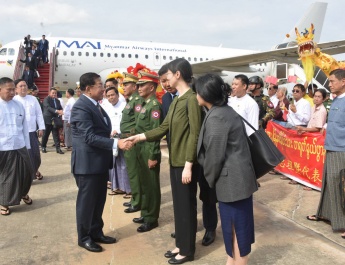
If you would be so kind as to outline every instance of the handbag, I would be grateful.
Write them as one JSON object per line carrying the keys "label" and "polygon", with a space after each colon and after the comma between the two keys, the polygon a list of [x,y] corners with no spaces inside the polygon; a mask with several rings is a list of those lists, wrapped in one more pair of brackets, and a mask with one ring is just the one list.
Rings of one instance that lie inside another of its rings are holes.
{"label": "handbag", "polygon": [[57,128],[62,128],[63,126],[63,122],[61,118],[62,117],[53,117],[52,120],[52,124],[54,128],[59,129]]}
{"label": "handbag", "polygon": [[341,205],[344,210],[345,208],[345,169],[342,169],[339,174],[340,174],[340,184],[339,182],[340,189],[340,193]]}
{"label": "handbag", "polygon": [[247,137],[252,159],[253,164],[255,173],[257,179],[261,177],[267,173],[275,167],[286,158],[283,155],[275,145],[263,129],[256,130],[249,122],[239,115],[241,118],[248,126],[254,130],[254,133]]}

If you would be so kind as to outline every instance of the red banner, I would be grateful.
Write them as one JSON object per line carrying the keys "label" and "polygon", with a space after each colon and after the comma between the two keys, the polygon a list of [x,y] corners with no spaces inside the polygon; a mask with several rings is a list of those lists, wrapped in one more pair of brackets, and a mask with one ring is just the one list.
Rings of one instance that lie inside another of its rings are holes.
{"label": "red banner", "polygon": [[321,191],[323,169],[326,151],[324,149],[324,135],[320,133],[305,133],[298,135],[296,130],[291,129],[287,129],[271,121],[269,121],[267,125],[266,132],[277,147],[283,154],[285,156],[285,160],[276,167],[275,169],[292,179],[302,184]]}

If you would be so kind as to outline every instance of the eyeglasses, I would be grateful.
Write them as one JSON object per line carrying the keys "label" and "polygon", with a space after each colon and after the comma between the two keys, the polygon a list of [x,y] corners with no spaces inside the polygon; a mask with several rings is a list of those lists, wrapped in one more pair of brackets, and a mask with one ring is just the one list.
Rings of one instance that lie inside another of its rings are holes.
{"label": "eyeglasses", "polygon": [[300,90],[292,90],[293,93],[300,93]]}

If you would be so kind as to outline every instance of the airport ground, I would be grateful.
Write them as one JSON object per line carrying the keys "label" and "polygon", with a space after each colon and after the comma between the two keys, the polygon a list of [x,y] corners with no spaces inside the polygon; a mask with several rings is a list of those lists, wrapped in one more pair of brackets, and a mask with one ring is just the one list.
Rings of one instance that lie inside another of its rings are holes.
{"label": "airport ground", "polygon": [[[45,178],[40,181],[34,181],[30,193],[34,203],[30,206],[23,204],[11,208],[12,212],[11,216],[0,216],[0,265],[43,265],[67,264],[104,265],[108,264],[117,265],[153,265],[168,264],[163,255],[166,251],[174,247],[174,241],[169,234],[174,231],[171,191],[169,179],[168,154],[164,140],[162,146],[161,186],[162,198],[159,227],[149,232],[141,234],[136,231],[138,225],[132,222],[132,217],[138,217],[139,213],[126,214],[122,205],[126,200],[120,195],[107,197],[103,218],[105,223],[104,231],[106,235],[113,236],[119,240],[116,244],[108,245],[103,245],[104,251],[100,253],[91,253],[77,246],[75,214],[75,204],[77,189],[74,179],[70,172],[70,152],[60,155],[56,153],[53,147],[47,148],[48,153],[42,155],[42,165],[40,169]],[[249,261],[250,265],[293,265],[305,264],[322,265],[327,264],[338,265],[345,264],[345,239],[341,238],[339,233],[333,233],[329,224],[322,222],[311,222],[306,219],[306,215],[315,213],[320,195],[319,191],[306,191],[299,185],[289,185],[287,181],[281,180],[278,176],[268,174],[260,179],[261,187],[254,195],[254,208],[256,241],[252,248]],[[220,224],[218,224],[216,241],[208,247],[201,246],[201,242],[204,232],[202,225],[201,204],[198,199],[198,227],[195,260],[185,264],[214,265],[225,265],[226,257]]]}

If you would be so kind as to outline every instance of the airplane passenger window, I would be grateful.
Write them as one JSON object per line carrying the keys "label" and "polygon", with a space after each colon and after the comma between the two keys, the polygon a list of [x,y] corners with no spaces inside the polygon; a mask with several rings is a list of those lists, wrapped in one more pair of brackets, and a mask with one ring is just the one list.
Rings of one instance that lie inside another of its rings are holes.
{"label": "airplane passenger window", "polygon": [[13,55],[11,56],[15,55],[15,49],[11,48],[9,48],[8,56],[9,55]]}
{"label": "airplane passenger window", "polygon": [[163,60],[166,60],[166,56],[163,56]]}
{"label": "airplane passenger window", "polygon": [[97,54],[96,53],[95,51],[93,54],[93,55],[95,58]]}
{"label": "airplane passenger window", "polygon": [[206,58],[206,61],[208,61],[208,58]]}
{"label": "airplane passenger window", "polygon": [[64,51],[63,54],[65,57],[67,55],[67,51]]}
{"label": "airplane passenger window", "polygon": [[128,58],[131,58],[133,56],[130,54],[128,54]]}
{"label": "airplane passenger window", "polygon": [[145,59],[148,59],[148,55],[145,55]]}
{"label": "airplane passenger window", "polygon": [[157,60],[159,59],[159,55],[157,55],[155,56]]}
{"label": "airplane passenger window", "polygon": [[100,55],[102,58],[104,54],[102,53],[100,53]]}
{"label": "airplane passenger window", "polygon": [[0,50],[0,55],[6,55],[7,51],[7,48],[4,48]]}
{"label": "airplane passenger window", "polygon": [[117,52],[116,54],[115,52],[114,57],[117,58],[118,56]]}
{"label": "airplane passenger window", "polygon": [[71,56],[74,56],[74,52],[72,50],[71,52]]}
{"label": "airplane passenger window", "polygon": [[188,57],[188,61],[191,61],[191,59],[192,58]]}
{"label": "airplane passenger window", "polygon": [[135,54],[135,58],[138,58],[139,57],[138,54]]}
{"label": "airplane passenger window", "polygon": [[82,52],[78,52],[78,56],[82,56]]}
{"label": "airplane passenger window", "polygon": [[89,56],[89,52],[86,52],[85,55],[88,56]]}
{"label": "airplane passenger window", "polygon": [[203,60],[203,58],[200,58],[201,63]]}
{"label": "airplane passenger window", "polygon": [[109,53],[107,53],[107,57],[111,57],[111,54]]}
{"label": "airplane passenger window", "polygon": [[194,61],[197,62],[197,58],[194,58]]}
{"label": "airplane passenger window", "polygon": [[123,54],[121,54],[121,57],[124,58],[126,56]]}
{"label": "airplane passenger window", "polygon": [[171,60],[173,60],[173,57],[171,56],[168,58]]}

